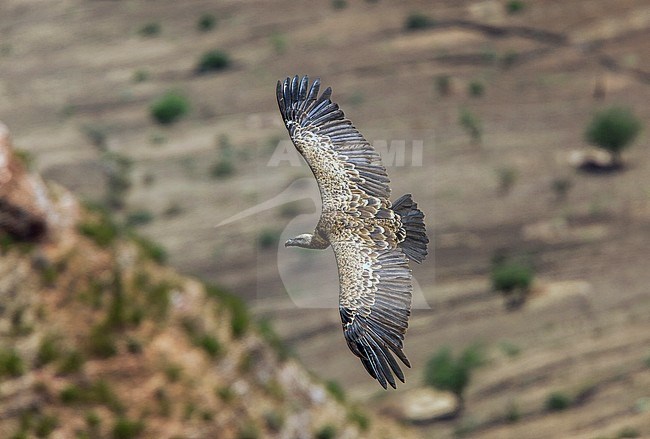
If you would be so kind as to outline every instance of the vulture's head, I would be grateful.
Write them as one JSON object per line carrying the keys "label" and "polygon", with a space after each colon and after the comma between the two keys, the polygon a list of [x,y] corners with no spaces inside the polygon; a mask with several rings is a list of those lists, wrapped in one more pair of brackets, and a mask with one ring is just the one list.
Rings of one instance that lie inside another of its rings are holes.
{"label": "vulture's head", "polygon": [[310,234],[302,234],[290,239],[285,242],[285,247],[295,246],[297,247],[310,248],[313,236]]}

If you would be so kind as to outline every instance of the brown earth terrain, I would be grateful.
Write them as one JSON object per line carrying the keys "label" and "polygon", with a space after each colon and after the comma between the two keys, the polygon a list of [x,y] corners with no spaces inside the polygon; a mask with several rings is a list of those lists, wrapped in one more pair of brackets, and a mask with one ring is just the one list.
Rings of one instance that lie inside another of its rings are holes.
{"label": "brown earth terrain", "polygon": [[[33,154],[38,172],[93,200],[103,196],[111,162],[105,152],[132,160],[122,217],[145,212],[150,219],[138,231],[164,245],[175,268],[224,286],[247,300],[257,316],[268,317],[304,365],[321,377],[338,381],[353,398],[381,410],[409,389],[421,386],[424,367],[431,354],[447,344],[457,351],[478,340],[487,348],[489,363],[475,372],[467,393],[465,413],[458,419],[417,426],[423,437],[617,437],[624,433],[650,437],[650,367],[650,303],[648,259],[650,240],[650,162],[647,128],[624,155],[624,170],[600,174],[579,172],[570,164],[573,153],[585,150],[584,130],[594,111],[613,104],[629,106],[644,124],[650,119],[650,6],[644,1],[527,1],[521,13],[507,14],[506,1],[350,1],[340,10],[328,2],[156,1],[10,0],[3,2],[0,23],[0,118],[13,129],[16,146]],[[274,93],[276,80],[304,72],[333,87],[334,97],[361,132],[373,142],[406,140],[404,164],[387,163],[395,197],[410,191],[425,213],[431,240],[431,256],[413,271],[420,287],[405,347],[413,365],[398,392],[382,392],[345,347],[336,310],[337,281],[330,251],[317,254],[275,246],[293,232],[311,231],[315,204],[313,190],[299,179],[311,176],[306,166],[268,165],[287,135],[279,120]],[[500,297],[490,291],[489,269],[493,255],[503,251],[528,258],[534,265],[536,278],[531,299],[520,311],[505,311]],[[192,104],[188,117],[168,127],[157,125],[148,114],[151,102],[170,88],[185,94]],[[232,59],[231,67],[213,74],[195,74],[200,55],[211,49],[225,50]],[[281,194],[300,203],[274,207],[217,228],[216,224]],[[481,142],[473,142],[457,121],[464,108],[476,116],[482,128]],[[569,395],[574,403],[561,413],[545,410],[545,402],[553,391]],[[408,15],[417,11],[434,19],[435,26],[410,32],[404,28]],[[195,22],[206,12],[218,18],[214,31],[198,32]],[[233,174],[214,179],[211,169],[228,155]],[[421,165],[412,166],[412,140],[424,142]],[[552,186],[560,179],[571,183],[565,198],[558,198]],[[515,175],[508,191],[500,190],[499,177],[505,170]],[[159,23],[160,34],[146,37],[138,31],[148,23]],[[440,75],[449,76],[449,94],[439,94]],[[485,87],[481,97],[467,93],[473,81]],[[516,422],[506,415],[516,406]]]}

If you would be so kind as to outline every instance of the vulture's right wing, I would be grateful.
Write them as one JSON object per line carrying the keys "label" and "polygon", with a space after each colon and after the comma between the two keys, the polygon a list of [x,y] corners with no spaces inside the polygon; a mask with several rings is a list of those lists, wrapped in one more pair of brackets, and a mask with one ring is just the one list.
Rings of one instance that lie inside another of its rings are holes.
{"label": "vulture's right wing", "polygon": [[283,82],[278,81],[277,90],[277,98],[280,111],[293,143],[309,165],[319,185],[324,210],[335,210],[344,211],[360,217],[386,216],[393,218],[388,199],[390,195],[389,180],[380,156],[345,116],[336,103],[330,101],[331,89],[327,88],[319,97],[320,82],[317,78],[309,87],[308,77],[304,76],[301,80],[296,76],[292,79],[288,78]]}

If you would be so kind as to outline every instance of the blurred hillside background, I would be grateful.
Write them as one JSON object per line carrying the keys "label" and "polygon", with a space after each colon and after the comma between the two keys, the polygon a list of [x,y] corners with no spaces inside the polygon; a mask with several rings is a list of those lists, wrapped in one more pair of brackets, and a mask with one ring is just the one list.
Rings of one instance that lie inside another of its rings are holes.
{"label": "blurred hillside background", "polygon": [[[0,6],[0,119],[12,129],[14,145],[32,158],[33,169],[85,199],[109,208],[114,218],[163,246],[169,262],[178,271],[219,285],[246,301],[256,318],[268,320],[300,362],[347,397],[390,417],[417,418],[404,410],[410,397],[429,384],[460,394],[464,406],[433,422],[426,417],[414,426],[421,437],[541,438],[562,437],[650,437],[650,272],[647,267],[650,244],[650,5],[644,0],[440,1],[335,0],[322,2],[292,1],[3,0]],[[274,101],[276,81],[295,74],[319,77],[358,129],[372,141],[405,141],[405,165],[388,166],[395,198],[410,191],[425,214],[431,240],[430,259],[413,269],[420,293],[404,346],[413,366],[406,374],[406,383],[394,392],[383,392],[345,346],[335,305],[338,289],[331,251],[320,254],[281,247],[291,222],[299,232],[310,232],[318,215],[308,168],[285,161],[269,167],[273,154],[284,149],[287,137]],[[618,159],[594,147],[593,117],[609,110],[614,120],[606,131],[638,132]],[[280,195],[280,204],[219,228],[214,225]],[[429,365],[437,365],[465,377],[433,377]],[[413,165],[413,140],[423,142],[422,159]],[[464,352],[476,361],[449,365]]]}

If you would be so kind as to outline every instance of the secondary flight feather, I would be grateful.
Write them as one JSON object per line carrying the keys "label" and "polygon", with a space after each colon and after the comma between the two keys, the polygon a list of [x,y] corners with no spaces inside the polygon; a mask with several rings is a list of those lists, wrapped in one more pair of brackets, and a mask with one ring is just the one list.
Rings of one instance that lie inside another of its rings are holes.
{"label": "secondary flight feather", "polygon": [[361,361],[368,373],[385,388],[389,385],[396,387],[395,377],[404,382],[404,376],[397,359],[410,368],[409,362],[403,350],[403,343],[410,313],[412,282],[409,259],[419,263],[426,257],[428,240],[426,233],[423,214],[408,193],[391,204],[389,178],[380,156],[345,116],[337,104],[331,101],[332,90],[328,87],[320,96],[320,79],[310,84],[307,76],[300,78],[296,76],[277,83],[277,100],[285,125],[294,144],[311,169],[318,183],[322,202],[322,213],[313,233],[303,234],[287,241],[285,245],[316,249],[325,249],[331,246],[335,255],[339,276],[339,308],[344,334],[348,347]]}

